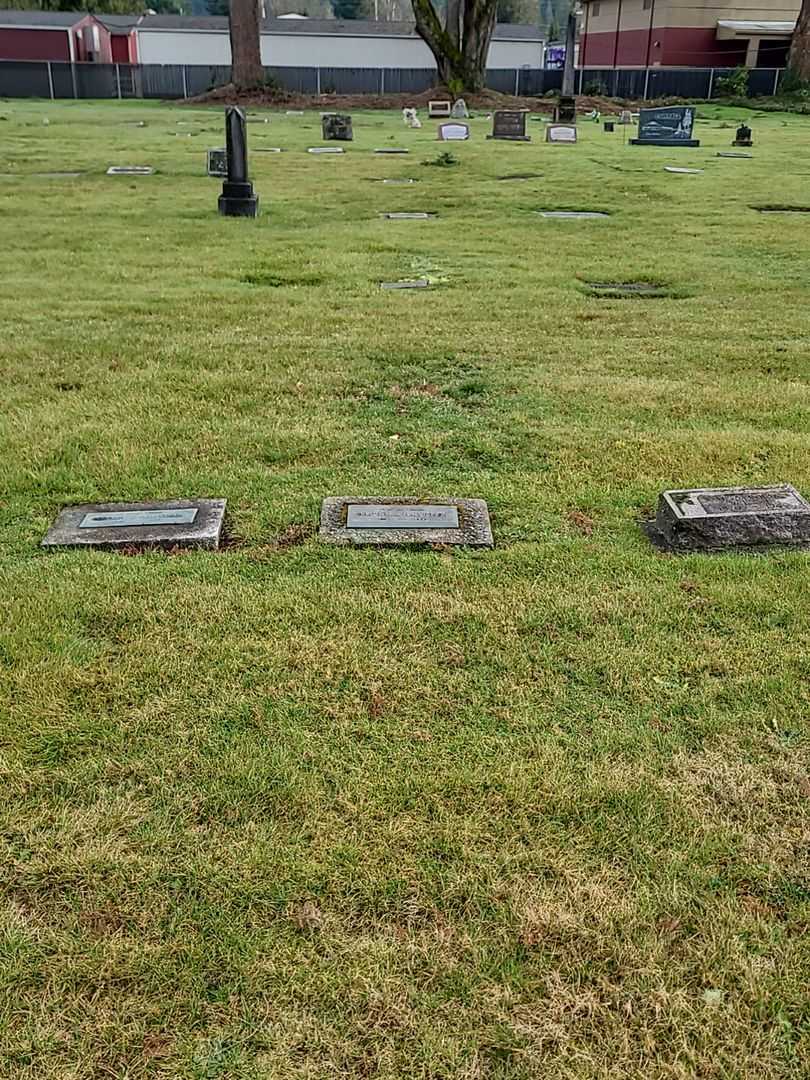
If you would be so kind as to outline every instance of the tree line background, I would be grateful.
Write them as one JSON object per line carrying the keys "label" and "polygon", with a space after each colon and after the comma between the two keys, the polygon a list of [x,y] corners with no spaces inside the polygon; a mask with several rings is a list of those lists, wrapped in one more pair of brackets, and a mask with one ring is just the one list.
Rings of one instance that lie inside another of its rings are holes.
{"label": "tree line background", "polygon": [[[84,10],[101,14],[143,13],[148,9],[163,14],[228,15],[231,0],[0,0],[0,9],[59,11]],[[318,19],[362,19],[413,22],[412,0],[264,0],[266,15],[299,14]],[[497,0],[497,22],[534,25],[541,29],[548,40],[560,40],[573,0]],[[435,0],[436,11],[442,11],[446,4],[440,0]]]}

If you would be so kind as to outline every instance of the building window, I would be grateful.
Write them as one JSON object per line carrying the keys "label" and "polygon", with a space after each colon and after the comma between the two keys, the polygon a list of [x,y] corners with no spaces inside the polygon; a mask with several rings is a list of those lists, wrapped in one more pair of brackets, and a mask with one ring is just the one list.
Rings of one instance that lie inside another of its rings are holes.
{"label": "building window", "polygon": [[600,6],[601,6],[599,2],[591,3],[590,12],[593,17],[598,17],[600,13]]}
{"label": "building window", "polygon": [[649,10],[652,6],[652,0],[642,0],[642,6],[643,10]]}

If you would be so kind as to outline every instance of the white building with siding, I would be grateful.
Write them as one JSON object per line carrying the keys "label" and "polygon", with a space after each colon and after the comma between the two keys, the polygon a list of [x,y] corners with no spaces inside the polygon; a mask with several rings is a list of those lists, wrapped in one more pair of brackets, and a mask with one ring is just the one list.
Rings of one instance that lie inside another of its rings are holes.
{"label": "white building with siding", "polygon": [[[431,69],[436,66],[430,51],[409,23],[272,18],[264,21],[261,43],[263,65],[270,67],[397,68]],[[228,18],[147,15],[137,24],[138,56],[140,64],[231,65]],[[542,68],[545,43],[536,27],[500,24],[496,27],[488,57],[488,69]]]}

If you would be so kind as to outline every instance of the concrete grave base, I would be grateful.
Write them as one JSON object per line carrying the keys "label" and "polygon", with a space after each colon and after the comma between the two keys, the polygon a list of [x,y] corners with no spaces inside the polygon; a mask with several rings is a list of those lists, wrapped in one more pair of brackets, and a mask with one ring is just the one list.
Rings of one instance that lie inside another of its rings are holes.
{"label": "concrete grave base", "polygon": [[492,547],[494,543],[487,506],[483,500],[458,498],[436,499],[416,499],[401,497],[333,497],[323,500],[319,536],[324,541],[337,544],[360,546],[458,545]]}
{"label": "concrete grave base", "polygon": [[223,498],[159,502],[82,504],[65,508],[59,514],[41,542],[44,548],[81,547],[116,549],[129,548],[181,548],[218,549],[227,503]]}

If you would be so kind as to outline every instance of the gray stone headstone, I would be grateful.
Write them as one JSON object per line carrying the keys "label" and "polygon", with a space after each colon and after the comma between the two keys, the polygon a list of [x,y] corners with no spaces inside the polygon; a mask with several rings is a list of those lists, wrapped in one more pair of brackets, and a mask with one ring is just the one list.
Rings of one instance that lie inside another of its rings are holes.
{"label": "gray stone headstone", "polygon": [[493,547],[493,539],[487,506],[483,500],[454,498],[437,500],[426,500],[402,498],[338,497],[325,499],[322,506],[320,537],[328,542],[353,545],[461,545]]}
{"label": "gray stone headstone", "polygon": [[470,137],[469,125],[457,122],[441,124],[438,129],[437,138],[441,141],[467,141]]}
{"label": "gray stone headstone", "polygon": [[448,101],[433,100],[428,102],[428,117],[431,119],[448,118],[451,116],[452,104]]}
{"label": "gray stone headstone", "polygon": [[353,141],[352,119],[350,115],[339,114],[335,113],[322,114],[322,136],[325,141]]}
{"label": "gray stone headstone", "polygon": [[742,546],[799,545],[810,543],[810,504],[789,484],[761,487],[671,490],[661,493],[654,525],[664,544],[674,550],[712,550]]}
{"label": "gray stone headstone", "polygon": [[464,99],[459,97],[453,104],[450,115],[455,119],[469,119],[469,112]]}
{"label": "gray stone headstone", "polygon": [[133,547],[218,549],[223,524],[226,502],[223,498],[148,503],[112,503],[86,504],[68,507],[60,512],[41,543],[44,548],[77,547],[120,548]]}
{"label": "gray stone headstone", "polygon": [[545,136],[546,142],[556,144],[575,144],[577,141],[577,127],[573,125],[558,124],[554,123],[547,126]]}

